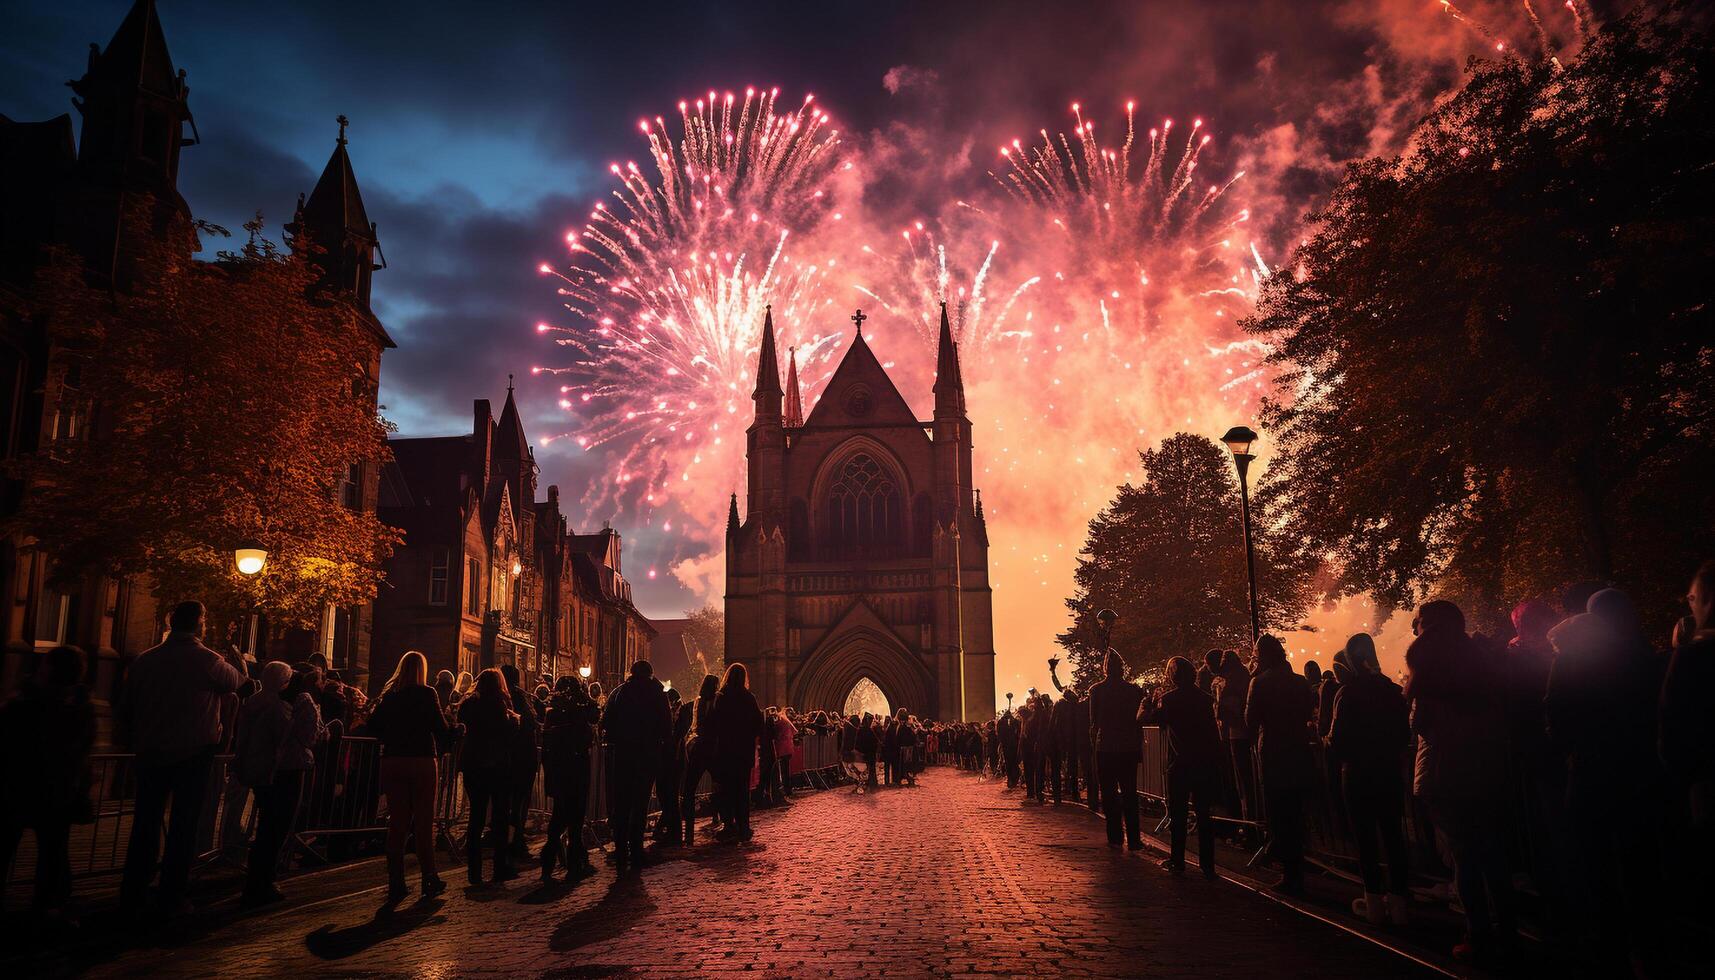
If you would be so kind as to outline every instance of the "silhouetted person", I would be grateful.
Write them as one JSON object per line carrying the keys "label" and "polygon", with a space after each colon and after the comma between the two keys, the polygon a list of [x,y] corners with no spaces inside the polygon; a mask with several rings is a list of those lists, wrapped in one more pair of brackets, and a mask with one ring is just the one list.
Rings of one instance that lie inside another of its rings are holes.
{"label": "silhouetted person", "polygon": [[1009,790],[1016,787],[1019,779],[1019,725],[1018,720],[1010,708],[1001,715],[995,727]]}
{"label": "silhouetted person", "polygon": [[680,694],[669,688],[665,692],[668,703],[668,712],[671,726],[661,744],[655,784],[655,794],[660,810],[653,837],[662,846],[678,846],[683,838],[680,786],[682,762],[679,741],[678,719],[681,712]]}
{"label": "silhouetted person", "polygon": [[1070,796],[1074,803],[1078,801],[1078,765],[1079,719],[1083,719],[1083,732],[1088,732],[1088,712],[1079,710],[1081,702],[1074,691],[1063,691],[1060,701],[1053,706],[1051,720],[1052,731],[1050,753],[1051,790],[1056,804],[1060,804],[1065,796]]}
{"label": "silhouetted person", "polygon": [[1196,686],[1205,693],[1213,697],[1215,678],[1219,675],[1223,658],[1223,651],[1219,649],[1209,649],[1205,654],[1202,663],[1197,667]]}
{"label": "silhouetted person", "polygon": [[1212,695],[1216,701],[1216,715],[1218,727],[1227,748],[1237,802],[1235,814],[1243,820],[1255,820],[1257,804],[1253,755],[1254,738],[1244,719],[1245,708],[1251,676],[1236,651],[1228,650],[1223,655],[1220,673],[1214,678]]}
{"label": "silhouetted person", "polygon": [[1535,598],[1516,605],[1510,615],[1515,635],[1507,644],[1502,675],[1503,699],[1509,746],[1519,779],[1520,811],[1523,816],[1532,879],[1546,906],[1546,926],[1557,933],[1570,925],[1566,873],[1579,860],[1572,847],[1566,812],[1566,760],[1564,750],[1549,739],[1544,704],[1555,654],[1547,634],[1563,618],[1551,603]]}
{"label": "silhouetted person", "polygon": [[1494,671],[1465,631],[1463,613],[1451,602],[1436,600],[1421,605],[1413,626],[1418,636],[1407,650],[1408,677],[1405,689],[1417,742],[1413,781],[1414,794],[1424,802],[1455,873],[1455,886],[1465,911],[1467,938],[1453,950],[1461,959],[1488,958],[1510,946],[1516,935],[1513,892],[1504,841],[1506,757],[1497,747],[1504,744],[1505,728]]}
{"label": "silhouetted person", "polygon": [[863,786],[867,789],[874,789],[877,785],[877,769],[880,745],[879,735],[876,730],[873,717],[867,712],[863,716],[856,735],[856,749],[859,756],[863,759],[865,767]]}
{"label": "silhouetted person", "polygon": [[544,789],[553,802],[546,839],[541,852],[541,873],[544,880],[551,879],[556,860],[560,860],[572,875],[584,876],[594,872],[585,848],[583,833],[587,816],[591,780],[590,763],[600,711],[577,678],[567,675],[558,679],[555,692],[549,697],[542,733]]}
{"label": "silhouetted person", "polygon": [[477,676],[472,694],[461,702],[457,718],[464,729],[460,761],[468,807],[466,847],[468,881],[474,886],[482,883],[482,836],[485,821],[493,837],[493,880],[500,883],[516,876],[508,849],[509,809],[514,748],[519,722],[501,672],[490,667]]}
{"label": "silhouetted person", "polygon": [[1304,678],[1290,667],[1282,641],[1266,633],[1256,640],[1255,648],[1258,670],[1250,682],[1244,724],[1255,733],[1265,809],[1268,821],[1270,853],[1281,866],[1284,875],[1275,888],[1288,896],[1304,894],[1304,799],[1314,783],[1314,756],[1310,744],[1315,700]]}
{"label": "silhouetted person", "polygon": [[[1372,637],[1361,632],[1350,638],[1340,656],[1349,667],[1348,679],[1333,699],[1328,736],[1328,754],[1340,767],[1340,785],[1358,854],[1365,895],[1352,904],[1355,913],[1377,924],[1390,916],[1395,924],[1405,925],[1410,900],[1408,854],[1402,825],[1405,796],[1402,761],[1411,738],[1409,714],[1403,691],[1381,671]],[[1384,876],[1381,859],[1385,853],[1387,868]]]}
{"label": "silhouetted person", "polygon": [[[269,785],[255,787],[257,806],[256,834],[251,847],[241,905],[250,909],[282,900],[286,897],[275,885],[278,864],[299,808],[304,788],[317,764],[317,746],[324,736],[317,693],[322,680],[319,669],[312,668],[295,672],[278,697],[289,706],[289,717],[276,746],[276,767]],[[254,695],[247,702],[258,700]]]}
{"label": "silhouetted person", "polygon": [[732,663],[728,668],[716,698],[711,722],[715,738],[714,767],[717,789],[727,801],[724,813],[731,821],[719,834],[720,839],[751,840],[749,796],[749,778],[757,756],[758,742],[763,733],[762,713],[753,694],[748,689],[747,671],[742,663]]}
{"label": "silhouetted person", "polygon": [[[286,735],[292,725],[293,708],[284,695],[293,677],[291,665],[274,660],[261,669],[260,690],[244,701],[236,722],[233,767],[235,777],[254,797],[259,827],[247,860],[251,869],[277,862],[281,837],[277,837],[281,812],[289,805],[294,811],[302,789],[301,781],[281,779],[276,786],[280,758]],[[244,899],[247,905],[260,905],[278,899],[263,889],[254,889],[247,883]],[[243,797],[232,801],[242,810]],[[262,877],[264,882],[271,882],[271,875]]]}
{"label": "silhouetted person", "polygon": [[1125,843],[1134,851],[1143,847],[1139,822],[1139,807],[1136,790],[1137,772],[1142,752],[1142,733],[1137,716],[1144,692],[1125,679],[1125,663],[1120,654],[1110,649],[1106,655],[1104,679],[1092,687],[1090,698],[1091,737],[1095,748],[1095,758],[1109,845],[1115,847]]}
{"label": "silhouetted person", "polygon": [[512,708],[520,721],[512,742],[508,775],[508,812],[511,854],[515,861],[527,860],[529,856],[526,840],[526,826],[531,798],[539,766],[538,732],[539,723],[535,706],[521,684],[520,673],[514,664],[505,664],[500,669],[512,700]]}
{"label": "silhouetted person", "polygon": [[1174,656],[1167,665],[1167,674],[1172,686],[1141,701],[1138,718],[1141,723],[1158,725],[1166,740],[1167,803],[1170,826],[1170,854],[1162,866],[1173,875],[1183,875],[1189,811],[1194,804],[1198,828],[1200,870],[1206,879],[1216,878],[1215,827],[1209,810],[1221,786],[1219,766],[1225,762],[1215,719],[1213,699],[1196,686],[1197,672],[1188,659]]}
{"label": "silhouetted person", "polygon": [[661,682],[654,677],[651,662],[642,659],[632,664],[627,680],[610,694],[602,715],[602,728],[611,753],[611,824],[617,867],[622,871],[644,865],[644,836],[650,789],[654,782],[660,754],[672,730],[667,697]]}
{"label": "silhouetted person", "polygon": [[[401,657],[393,674],[384,685],[368,721],[367,733],[381,742],[380,784],[388,803],[388,827],[386,845],[390,898],[396,901],[406,895],[405,858],[407,839],[412,839],[418,860],[421,894],[427,899],[446,888],[436,869],[434,820],[439,755],[451,736],[438,690],[425,684],[427,661],[422,653],[410,650]],[[444,671],[446,687],[450,694],[453,677]]]}
{"label": "silhouetted person", "polygon": [[716,739],[712,726],[713,709],[718,693],[720,678],[713,674],[704,674],[696,700],[681,707],[675,730],[679,733],[684,761],[682,783],[684,833],[683,840],[687,846],[694,844],[698,786],[704,774],[711,774],[715,758]]}
{"label": "silhouetted person", "polygon": [[1660,706],[1659,753],[1685,803],[1689,825],[1684,860],[1690,864],[1686,877],[1697,885],[1692,890],[1694,921],[1708,922],[1715,911],[1709,882],[1715,878],[1715,560],[1700,565],[1690,584],[1687,597],[1692,619],[1690,632],[1681,629],[1664,682]]}
{"label": "silhouetted person", "polygon": [[11,869],[25,829],[35,836],[36,864],[32,912],[59,921],[72,895],[72,880],[68,848],[71,823],[91,817],[89,759],[96,732],[94,712],[84,683],[85,657],[79,648],[59,645],[42,657],[20,693],[0,708],[0,786],[4,787],[4,803],[0,805],[0,868]]}
{"label": "silhouetted person", "polygon": [[1591,956],[1612,970],[1626,970],[1628,957],[1644,956],[1646,933],[1654,926],[1660,887],[1659,827],[1662,778],[1655,751],[1659,697],[1665,665],[1644,637],[1635,606],[1623,592],[1606,588],[1590,596],[1587,614],[1573,616],[1548,632],[1556,651],[1544,704],[1550,738],[1567,755],[1567,805],[1581,866],[1579,934]]}
{"label": "silhouetted person", "polygon": [[139,655],[127,671],[119,730],[127,735],[136,755],[136,799],[121,889],[121,906],[132,915],[141,909],[155,871],[165,813],[170,801],[172,813],[161,863],[160,900],[166,913],[176,916],[191,911],[185,892],[215,752],[223,740],[222,713],[247,682],[241,659],[225,658],[202,644],[205,614],[201,603],[190,601],[177,605],[169,616],[169,634],[163,642]]}

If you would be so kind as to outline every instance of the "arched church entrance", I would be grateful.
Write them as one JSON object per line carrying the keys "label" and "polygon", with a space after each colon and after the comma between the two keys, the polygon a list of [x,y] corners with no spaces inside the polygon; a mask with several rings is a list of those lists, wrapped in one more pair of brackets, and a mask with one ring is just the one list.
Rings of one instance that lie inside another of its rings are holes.
{"label": "arched church entrance", "polygon": [[935,681],[920,655],[906,647],[892,632],[874,622],[858,624],[848,621],[810,651],[788,676],[788,703],[802,710],[827,710],[851,712],[848,708],[853,696],[862,693],[883,712],[905,708],[920,717],[934,717]]}
{"label": "arched church entrance", "polygon": [[891,704],[885,693],[870,677],[864,675],[854,684],[845,699],[843,713],[847,716],[861,716],[867,713],[874,716],[883,716],[891,714]]}

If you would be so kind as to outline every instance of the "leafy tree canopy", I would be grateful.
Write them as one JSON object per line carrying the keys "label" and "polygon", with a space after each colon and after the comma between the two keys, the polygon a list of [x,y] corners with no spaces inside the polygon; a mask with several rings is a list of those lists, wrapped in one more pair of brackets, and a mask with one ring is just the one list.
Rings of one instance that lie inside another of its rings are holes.
{"label": "leafy tree canopy", "polygon": [[[1210,647],[1249,649],[1251,629],[1239,486],[1230,452],[1205,437],[1180,432],[1140,455],[1145,478],[1140,486],[1126,485],[1093,520],[1075,572],[1076,595],[1066,601],[1075,622],[1057,641],[1070,652],[1074,686],[1084,690],[1102,677],[1104,655],[1094,615],[1105,607],[1119,613],[1110,642],[1124,656],[1133,675],[1153,676],[1167,659],[1178,654],[1197,660]],[[1271,527],[1266,500],[1253,500],[1260,616],[1264,630],[1296,630],[1308,604],[1311,564],[1298,556]]]}
{"label": "leafy tree canopy", "polygon": [[1479,616],[1582,579],[1612,580],[1636,591],[1650,614],[1666,617],[1694,564],[1715,546],[1715,460],[1708,451],[1715,394],[1715,281],[1706,272],[1715,258],[1715,105],[1708,72],[1710,46],[1672,11],[1629,16],[1596,34],[1574,61],[1474,63],[1464,88],[1420,123],[1403,158],[1369,160],[1350,167],[1285,273],[1269,279],[1247,328],[1276,345],[1272,360],[1286,369],[1261,418],[1274,447],[1268,480],[1279,496],[1286,539],[1336,567],[1328,592],[1372,594],[1385,605],[1413,604],[1431,588],[1469,601]]}
{"label": "leafy tree canopy", "polygon": [[[94,286],[81,262],[68,251],[52,254],[41,270],[34,292],[37,311],[51,326],[55,378],[77,380],[62,396],[63,406],[81,401],[91,418],[80,437],[54,440],[22,465],[30,489],[13,524],[49,550],[63,576],[88,570],[147,575],[163,599],[199,598],[219,612],[257,605],[281,621],[309,622],[329,603],[360,603],[373,597],[398,534],[371,515],[344,507],[338,488],[354,464],[378,465],[388,459],[387,426],[373,411],[374,389],[366,354],[375,344],[355,307],[315,288],[321,273],[302,250],[287,255],[256,236],[257,220],[249,244],[213,263],[195,261],[188,224],[139,242],[137,287],[119,294]],[[269,554],[265,571],[251,578],[236,573],[232,550],[248,538],[260,541]]]}

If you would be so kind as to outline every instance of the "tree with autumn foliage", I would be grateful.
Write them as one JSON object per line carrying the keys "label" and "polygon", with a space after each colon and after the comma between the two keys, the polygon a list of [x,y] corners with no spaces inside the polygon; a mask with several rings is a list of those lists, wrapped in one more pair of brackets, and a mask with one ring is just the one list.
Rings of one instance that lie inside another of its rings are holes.
{"label": "tree with autumn foliage", "polygon": [[1416,603],[1432,590],[1463,600],[1478,622],[1491,622],[1512,603],[1586,580],[1612,581],[1634,592],[1653,624],[1671,623],[1690,573],[1715,547],[1715,283],[1715,126],[1715,52],[1681,7],[1636,12],[1598,31],[1576,58],[1475,62],[1465,87],[1416,126],[1405,156],[1352,165],[1282,274],[1267,280],[1248,329],[1274,346],[1272,361],[1285,369],[1261,417],[1287,534],[1306,553],[1333,560],[1332,594],[1369,594],[1394,607]]}
{"label": "tree with autumn foliage", "polygon": [[[338,489],[354,463],[374,469],[388,458],[388,427],[374,410],[374,391],[360,352],[374,347],[360,313],[349,302],[316,287],[322,275],[304,247],[287,254],[258,237],[259,219],[246,246],[213,262],[194,261],[194,232],[184,223],[137,245],[135,286],[122,294],[99,287],[74,254],[58,251],[42,266],[34,291],[37,313],[52,325],[54,377],[75,373],[90,421],[76,437],[52,440],[21,465],[28,489],[13,525],[53,555],[62,577],[90,571],[146,577],[162,599],[197,598],[224,615],[257,606],[281,622],[311,623],[328,604],[358,604],[373,599],[398,533],[373,515],[345,507]],[[233,549],[251,539],[269,552],[265,570],[248,578],[235,571]]]}
{"label": "tree with autumn foliage", "polygon": [[[1093,519],[1075,571],[1076,594],[1066,601],[1074,622],[1056,639],[1070,654],[1073,686],[1083,690],[1101,679],[1103,650],[1095,617],[1103,607],[1118,613],[1110,644],[1125,656],[1132,674],[1149,676],[1175,654],[1195,658],[1211,647],[1248,648],[1250,640],[1250,620],[1239,485],[1230,452],[1205,437],[1179,432],[1140,454],[1144,475],[1141,485],[1122,485],[1114,499]],[[1252,499],[1260,616],[1264,630],[1296,630],[1308,606],[1314,564],[1305,560],[1273,530],[1266,494]]]}

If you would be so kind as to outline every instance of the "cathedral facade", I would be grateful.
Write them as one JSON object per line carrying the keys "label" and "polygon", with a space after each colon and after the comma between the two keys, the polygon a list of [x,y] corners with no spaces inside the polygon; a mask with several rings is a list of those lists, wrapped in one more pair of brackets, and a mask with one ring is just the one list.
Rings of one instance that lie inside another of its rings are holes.
{"label": "cathedral facade", "polygon": [[804,417],[794,358],[783,389],[771,317],[765,319],[755,390],[755,416],[747,436],[747,491],[743,518],[735,494],[730,505],[726,543],[726,658],[749,666],[752,687],[764,704],[841,711],[852,689],[866,678],[880,688],[892,708],[939,720],[984,720],[994,711],[994,655],[986,525],[972,477],[972,442],[955,342],[943,306],[932,419],[918,420],[863,338],[861,310],[856,335],[814,409]]}

